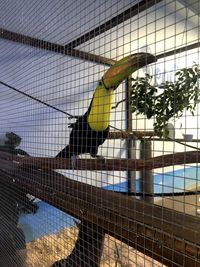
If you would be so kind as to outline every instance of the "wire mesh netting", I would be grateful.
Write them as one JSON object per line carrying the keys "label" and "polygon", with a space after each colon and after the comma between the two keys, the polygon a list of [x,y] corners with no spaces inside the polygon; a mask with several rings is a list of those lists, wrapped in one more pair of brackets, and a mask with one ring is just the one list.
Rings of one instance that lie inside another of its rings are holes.
{"label": "wire mesh netting", "polygon": [[22,0],[14,1],[0,1],[0,185],[0,267],[57,267],[61,266],[82,267],[109,266],[113,267],[156,266],[200,266],[200,204],[199,103],[200,99],[199,86],[200,69],[199,64],[199,27],[200,5],[199,0],[156,0],[64,1],[42,0],[28,1]]}

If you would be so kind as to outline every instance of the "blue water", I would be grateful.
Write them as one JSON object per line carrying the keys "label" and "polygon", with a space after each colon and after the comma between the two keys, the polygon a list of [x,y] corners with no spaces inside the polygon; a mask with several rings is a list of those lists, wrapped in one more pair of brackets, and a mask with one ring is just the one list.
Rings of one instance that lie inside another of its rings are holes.
{"label": "blue water", "polygon": [[20,216],[19,220],[19,224],[25,234],[26,242],[29,242],[41,237],[47,235],[59,232],[61,230],[66,227],[70,227],[74,225],[76,223],[75,222],[71,216],[48,204],[42,201],[37,202],[39,208],[35,214],[25,214]]}
{"label": "blue water", "polygon": [[[168,193],[179,192],[193,188],[196,188],[200,186],[200,167],[189,167],[187,168],[173,171],[165,173],[154,173],[154,193]],[[108,190],[112,190],[122,192],[127,192],[128,190],[128,185],[127,181],[118,184],[110,185],[103,187]],[[136,192],[141,192],[141,183],[139,179],[137,179],[136,182],[135,186],[136,188]]]}
{"label": "blue water", "polygon": [[[75,223],[73,217],[46,203],[41,200],[38,204],[39,208],[36,214],[30,214],[22,215],[19,220],[19,223],[25,234],[26,242],[29,242],[36,239],[49,234],[56,233],[66,227],[72,227]],[[154,193],[162,193],[181,192],[181,191],[200,186],[200,167],[190,167],[183,169],[177,170],[165,173],[154,173]],[[122,182],[122,183],[111,185],[104,187],[104,189],[117,191],[122,192],[127,192],[128,188],[128,182]],[[141,192],[140,185],[140,181],[136,179],[136,192]]]}
{"label": "blue water", "polygon": [[196,188],[200,186],[200,167],[190,167],[188,168],[182,169],[169,172],[165,173],[157,174],[154,177],[154,186],[155,192],[161,193],[162,192],[176,192],[181,191],[188,190],[192,188]]}

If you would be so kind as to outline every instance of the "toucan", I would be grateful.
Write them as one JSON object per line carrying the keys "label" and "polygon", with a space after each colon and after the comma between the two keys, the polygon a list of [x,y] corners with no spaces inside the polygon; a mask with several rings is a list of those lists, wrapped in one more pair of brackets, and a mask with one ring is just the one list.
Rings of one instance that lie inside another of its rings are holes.
{"label": "toucan", "polygon": [[69,158],[82,154],[89,153],[93,157],[98,157],[98,147],[103,144],[107,137],[108,137],[109,129],[110,112],[111,112],[113,96],[114,96],[114,92],[121,82],[138,69],[156,61],[156,57],[153,55],[148,53],[140,52],[141,53],[136,53],[126,57],[118,61],[106,71],[102,78],[98,83],[89,107],[86,113],[82,116],[78,117],[75,123],[71,123],[69,127],[72,128],[70,135],[69,144],[63,150],[58,153],[56,157]]}

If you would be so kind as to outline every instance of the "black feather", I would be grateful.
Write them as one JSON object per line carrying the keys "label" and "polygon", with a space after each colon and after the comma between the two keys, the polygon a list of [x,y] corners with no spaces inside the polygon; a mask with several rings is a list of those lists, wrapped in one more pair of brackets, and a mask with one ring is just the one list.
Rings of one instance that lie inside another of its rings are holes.
{"label": "black feather", "polygon": [[88,123],[88,114],[90,110],[90,108],[84,115],[79,117],[76,121],[75,123],[71,124],[72,132],[71,130],[70,136],[69,145],[64,148],[63,150],[58,153],[56,157],[69,158],[70,158],[74,155],[78,155],[88,153],[93,157],[97,156],[98,151],[98,147],[102,144],[103,144],[107,137],[109,132],[109,127],[105,128],[107,129],[103,131],[95,131],[91,129]]}

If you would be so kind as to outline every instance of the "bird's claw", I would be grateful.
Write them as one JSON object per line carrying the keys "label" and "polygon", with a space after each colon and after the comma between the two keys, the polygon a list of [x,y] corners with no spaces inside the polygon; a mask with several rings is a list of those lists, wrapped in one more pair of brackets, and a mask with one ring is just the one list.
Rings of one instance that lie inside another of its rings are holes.
{"label": "bird's claw", "polygon": [[71,160],[72,170],[74,171],[76,167],[77,163],[77,161],[79,158],[79,156],[77,155],[73,155],[72,157],[71,155]]}
{"label": "bird's claw", "polygon": [[107,163],[107,159],[103,156],[99,155],[96,155],[95,157],[100,160],[102,160],[105,165]]}
{"label": "bird's claw", "polygon": [[68,128],[73,128],[74,123],[68,123]]}

